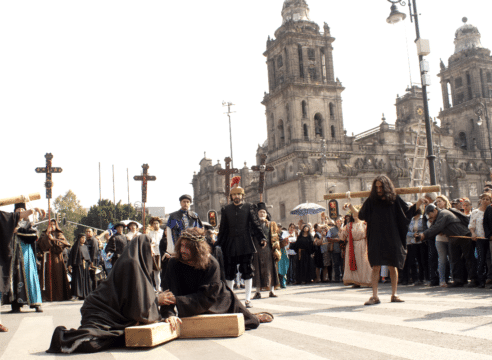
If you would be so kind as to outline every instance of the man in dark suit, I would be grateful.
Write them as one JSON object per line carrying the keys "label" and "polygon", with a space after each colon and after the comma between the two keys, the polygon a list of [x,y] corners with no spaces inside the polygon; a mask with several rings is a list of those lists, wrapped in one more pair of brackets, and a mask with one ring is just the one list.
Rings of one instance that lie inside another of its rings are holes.
{"label": "man in dark suit", "polygon": [[239,269],[245,282],[245,289],[246,307],[253,307],[250,302],[254,269],[252,265],[253,255],[256,251],[252,236],[253,234],[257,239],[261,239],[260,243],[266,245],[266,240],[262,230],[258,216],[258,210],[256,204],[244,203],[244,189],[238,186],[240,177],[236,177],[232,179],[233,185],[230,193],[230,197],[233,203],[222,208],[221,213],[221,219],[217,244],[222,250],[224,258],[224,262],[226,282],[229,288],[233,290],[233,283],[237,270],[237,265],[239,265]]}

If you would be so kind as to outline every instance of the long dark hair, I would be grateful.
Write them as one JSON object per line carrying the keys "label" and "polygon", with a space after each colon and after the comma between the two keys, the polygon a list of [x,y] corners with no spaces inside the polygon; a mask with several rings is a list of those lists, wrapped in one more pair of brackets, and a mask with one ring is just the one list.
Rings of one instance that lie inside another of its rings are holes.
{"label": "long dark hair", "polygon": [[184,236],[180,236],[178,240],[175,245],[175,251],[173,257],[180,261],[184,262],[181,256],[180,248],[183,241],[189,242],[188,243],[192,257],[193,267],[203,270],[207,268],[210,262],[210,258],[211,248],[205,240],[205,233],[203,229],[197,228],[190,228],[185,231],[189,234],[197,238],[203,237],[203,240],[199,241],[196,241],[188,239]]}
{"label": "long dark hair", "polygon": [[394,186],[391,180],[385,175],[378,175],[374,180],[372,186],[371,193],[369,198],[373,200],[382,200],[382,198],[378,196],[376,186],[376,182],[381,182],[383,189],[383,196],[385,201],[391,204],[395,202],[397,194],[396,194]]}

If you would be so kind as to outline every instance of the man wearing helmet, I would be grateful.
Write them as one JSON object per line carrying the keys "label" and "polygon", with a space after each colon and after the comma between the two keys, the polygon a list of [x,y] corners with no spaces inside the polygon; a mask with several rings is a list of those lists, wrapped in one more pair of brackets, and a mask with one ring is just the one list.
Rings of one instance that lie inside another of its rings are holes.
{"label": "man wearing helmet", "polygon": [[233,290],[233,283],[237,270],[237,265],[239,265],[239,269],[245,282],[246,302],[246,307],[251,307],[250,298],[251,300],[252,281],[254,273],[254,269],[252,265],[253,255],[256,251],[252,236],[253,234],[257,239],[261,239],[260,243],[267,242],[263,233],[258,216],[258,210],[256,204],[244,203],[244,189],[238,186],[241,177],[234,177],[232,181],[230,196],[232,203],[222,208],[221,213],[221,219],[217,244],[222,250],[224,258],[224,262],[226,282],[229,288]]}

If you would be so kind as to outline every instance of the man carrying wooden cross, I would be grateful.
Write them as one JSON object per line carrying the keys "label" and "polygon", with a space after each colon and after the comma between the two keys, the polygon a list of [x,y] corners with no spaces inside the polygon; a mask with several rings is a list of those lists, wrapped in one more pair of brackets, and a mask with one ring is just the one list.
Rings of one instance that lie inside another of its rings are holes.
{"label": "man carrying wooden cross", "polygon": [[425,199],[419,199],[417,203],[410,207],[400,196],[396,194],[394,186],[390,179],[384,175],[380,175],[374,179],[369,198],[364,203],[359,213],[359,219],[367,222],[367,237],[369,262],[372,267],[372,280],[373,295],[364,305],[370,305],[379,304],[378,289],[379,276],[382,265],[387,265],[389,269],[391,278],[392,290],[391,302],[404,302],[397,295],[398,273],[397,268],[402,269],[404,265],[406,256],[406,235],[410,221],[422,204],[427,202]]}

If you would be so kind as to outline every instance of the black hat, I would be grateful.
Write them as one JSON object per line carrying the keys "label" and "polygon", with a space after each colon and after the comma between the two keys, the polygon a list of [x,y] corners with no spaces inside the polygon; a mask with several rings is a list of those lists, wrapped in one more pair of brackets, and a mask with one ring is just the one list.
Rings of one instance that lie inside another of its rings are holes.
{"label": "black hat", "polygon": [[431,204],[430,204],[426,206],[425,210],[425,214],[427,214],[437,209],[437,207],[435,205]]}
{"label": "black hat", "polygon": [[121,227],[126,228],[126,225],[124,223],[120,222],[118,223],[113,226],[115,230],[118,226],[123,226]]}
{"label": "black hat", "polygon": [[139,226],[138,223],[134,221],[129,222],[126,226],[129,230],[131,224],[135,224],[138,230]]}
{"label": "black hat", "polygon": [[267,211],[267,208],[265,203],[263,202],[261,202],[257,204],[258,210],[263,210]]}
{"label": "black hat", "polygon": [[182,195],[179,199],[180,202],[185,199],[188,199],[191,203],[192,201],[192,197],[190,195],[184,194],[186,195]]}
{"label": "black hat", "polygon": [[18,209],[24,209],[25,211],[26,207],[26,204],[24,203],[16,203],[14,206],[14,211],[16,211]]}

